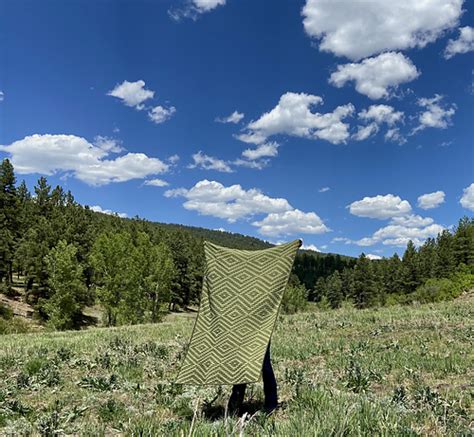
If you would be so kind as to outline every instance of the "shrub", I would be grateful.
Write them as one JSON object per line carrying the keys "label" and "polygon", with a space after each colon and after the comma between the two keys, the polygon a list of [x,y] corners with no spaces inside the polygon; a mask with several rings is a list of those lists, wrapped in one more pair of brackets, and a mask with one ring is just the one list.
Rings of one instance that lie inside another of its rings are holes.
{"label": "shrub", "polygon": [[446,278],[440,279],[429,279],[414,292],[412,298],[413,301],[417,301],[421,303],[428,303],[437,302],[454,299],[461,294],[462,290],[458,283]]}
{"label": "shrub", "polygon": [[305,309],[307,305],[308,292],[304,286],[305,285],[288,285],[284,293],[282,301],[281,308],[282,313],[287,314],[292,314],[296,313]]}
{"label": "shrub", "polygon": [[2,318],[6,320],[9,320],[13,318],[13,313],[12,309],[5,305],[0,302],[0,318]]}

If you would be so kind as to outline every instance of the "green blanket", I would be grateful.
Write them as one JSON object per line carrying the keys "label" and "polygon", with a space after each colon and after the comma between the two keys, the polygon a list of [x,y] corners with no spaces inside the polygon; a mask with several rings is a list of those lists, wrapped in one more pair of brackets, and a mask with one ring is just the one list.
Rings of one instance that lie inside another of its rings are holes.
{"label": "green blanket", "polygon": [[218,385],[257,382],[260,377],[265,352],[274,328],[282,298],[300,241],[296,240],[289,243],[262,250],[251,251],[225,248],[206,241],[204,244],[206,264],[199,310],[185,358],[176,380],[177,383],[200,385],[211,384]]}

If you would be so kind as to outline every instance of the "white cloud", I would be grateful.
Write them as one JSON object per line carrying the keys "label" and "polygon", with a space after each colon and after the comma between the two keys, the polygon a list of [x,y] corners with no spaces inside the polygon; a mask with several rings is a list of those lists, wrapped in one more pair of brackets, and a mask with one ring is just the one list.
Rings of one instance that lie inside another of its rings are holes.
{"label": "white cloud", "polygon": [[171,165],[176,165],[177,163],[180,159],[179,155],[175,154],[173,155],[168,157],[167,160]]}
{"label": "white cloud", "polygon": [[318,234],[328,232],[329,228],[325,225],[318,215],[313,212],[305,213],[297,209],[288,211],[268,214],[263,220],[253,222],[252,224],[259,227],[259,231],[262,235],[274,237],[277,236],[292,235],[301,233],[308,234]]}
{"label": "white cloud", "polygon": [[421,217],[417,220],[409,221],[403,224],[399,224],[393,221],[388,225],[376,231],[372,237],[367,237],[353,242],[360,246],[371,246],[380,243],[384,245],[397,246],[402,247],[406,246],[411,239],[415,245],[419,246],[429,237],[433,238],[443,231],[444,227],[434,223],[432,219],[430,219],[430,224],[424,225],[423,219]]}
{"label": "white cloud", "polygon": [[172,106],[168,108],[158,105],[151,109],[148,113],[148,115],[151,121],[152,121],[156,124],[160,124],[166,121],[171,118],[176,111],[176,107]]}
{"label": "white cloud", "polygon": [[4,99],[4,92],[2,91],[0,91],[0,101],[3,101]]}
{"label": "white cloud", "polygon": [[318,192],[321,193],[327,192],[330,191],[330,187],[323,187],[319,189]]}
{"label": "white cloud", "polygon": [[234,222],[239,219],[261,213],[266,213],[283,212],[293,209],[286,199],[280,198],[272,198],[265,195],[259,190],[254,188],[253,189],[245,190],[238,184],[227,187],[216,181],[203,180],[198,182],[189,190],[184,188],[169,190],[165,192],[165,197],[175,197],[182,196],[187,199],[183,206],[187,209],[196,211],[203,215],[208,215],[228,220],[230,222]]}
{"label": "white cloud", "polygon": [[118,140],[104,136],[97,135],[94,139],[94,145],[107,152],[119,153],[125,150],[121,145],[121,142]]}
{"label": "white cloud", "polygon": [[219,6],[222,6],[226,4],[226,0],[192,0],[192,2],[195,6],[195,7],[204,12],[207,12],[212,10]]}
{"label": "white cloud", "polygon": [[166,107],[159,105],[152,107],[145,107],[144,102],[154,97],[155,92],[145,88],[145,83],[142,79],[135,82],[130,82],[126,80],[121,84],[117,84],[114,89],[106,94],[120,99],[126,106],[133,107],[139,111],[148,109],[148,116],[150,120],[156,124],[160,124],[171,118],[176,111],[175,106]]}
{"label": "white cloud", "polygon": [[226,0],[188,0],[184,7],[178,8],[173,7],[167,11],[171,18],[176,21],[179,21],[184,18],[189,18],[195,20],[202,14],[210,11],[218,7],[226,4]]}
{"label": "white cloud", "polygon": [[399,144],[404,144],[407,142],[406,138],[402,135],[401,134],[399,128],[391,128],[389,129],[388,129],[384,137],[386,141],[391,141],[396,142]]}
{"label": "white cloud", "polygon": [[206,170],[215,170],[221,172],[225,172],[229,173],[234,171],[232,169],[226,161],[204,154],[202,151],[198,151],[198,152],[192,155],[194,163],[187,166],[191,169],[198,168]]}
{"label": "white cloud", "polygon": [[268,166],[269,162],[269,159],[250,160],[238,158],[232,162],[233,165],[243,167],[247,167],[247,168],[260,170]]}
{"label": "white cloud", "polygon": [[[363,121],[368,122],[368,124],[364,126],[358,126],[358,131],[352,135],[352,138],[358,141],[365,140],[378,132],[382,123],[392,127],[395,123],[403,121],[404,115],[402,111],[396,111],[392,106],[380,104],[381,105],[372,105],[367,109],[365,109],[358,113],[358,118]],[[398,128],[390,128],[385,135],[385,139],[388,140],[400,142],[402,137],[399,133]]]}
{"label": "white cloud", "polygon": [[442,191],[436,191],[436,192],[425,194],[418,197],[418,206],[421,208],[426,210],[435,208],[442,204],[445,200],[445,193]]}
{"label": "white cloud", "polygon": [[380,53],[389,50],[402,50],[416,47],[421,48],[434,41],[446,30],[456,26],[461,15],[463,0],[425,0],[421,1],[405,0],[390,1],[384,0],[307,0],[302,12],[305,31],[311,37],[318,39],[320,50],[329,52],[355,60]]}
{"label": "white cloud", "polygon": [[354,112],[354,106],[350,104],[337,107],[333,112],[321,114],[316,112],[311,112],[312,107],[323,103],[323,99],[316,95],[288,92],[281,96],[277,105],[270,111],[263,114],[259,119],[248,124],[246,132],[238,136],[239,140],[249,143],[260,144],[265,142],[270,136],[282,134],[312,139],[323,139],[335,144],[344,143],[350,135],[348,131],[349,125],[341,121]]}
{"label": "white cloud", "polygon": [[407,214],[411,211],[411,206],[408,201],[402,199],[398,196],[391,194],[385,195],[378,195],[374,197],[364,197],[362,200],[356,201],[348,205],[351,214],[361,217],[366,217],[380,219],[385,219],[399,216],[403,216]]}
{"label": "white cloud", "polygon": [[16,172],[20,174],[36,173],[51,175],[61,172],[69,172],[78,179],[90,185],[101,185],[113,182],[121,182],[136,179],[141,179],[148,176],[166,172],[169,166],[157,158],[152,158],[142,153],[130,153],[111,159],[106,159],[112,150],[105,150],[101,147],[110,147],[110,145],[104,146],[104,140],[99,141],[100,146],[89,143],[86,139],[72,135],[53,135],[47,134],[43,135],[35,134],[14,142],[9,145],[1,145],[0,149],[10,154]]}
{"label": "white cloud", "polygon": [[368,253],[370,254],[366,254],[366,257],[371,260],[378,260],[382,259],[382,257],[378,255],[372,254]]}
{"label": "white cloud", "polygon": [[460,34],[458,39],[454,40],[450,39],[445,50],[444,55],[446,59],[450,59],[452,57],[457,54],[463,54],[474,50],[474,28],[468,26],[464,26],[466,27],[459,28]]}
{"label": "white cloud", "polygon": [[436,94],[433,98],[420,98],[417,102],[420,107],[426,108],[426,110],[420,113],[418,118],[419,124],[412,132],[412,134],[417,132],[426,128],[435,128],[446,129],[451,123],[451,119],[456,111],[456,105],[442,107],[441,102],[443,96]]}
{"label": "white cloud", "polygon": [[96,206],[91,206],[90,209],[95,212],[98,212],[109,215],[116,215],[119,217],[124,218],[128,217],[126,213],[121,213],[115,212],[111,210],[107,209],[101,209],[103,208],[98,205],[94,205]]}
{"label": "white cloud", "polygon": [[247,149],[242,152],[243,157],[249,160],[256,160],[265,157],[274,157],[278,155],[278,150],[279,144],[275,142],[270,142],[258,145],[255,149]]}
{"label": "white cloud", "polygon": [[261,234],[269,236],[288,235],[298,233],[320,233],[329,231],[320,218],[313,212],[306,213],[292,207],[285,198],[273,198],[263,194],[260,190],[253,188],[246,191],[238,184],[227,187],[217,181],[201,180],[190,189],[181,188],[165,191],[165,197],[184,197],[186,200],[183,205],[186,209],[196,211],[201,214],[225,219],[232,223],[239,219],[248,219],[256,215],[262,214],[266,215],[261,221],[253,221],[252,225],[258,227]]}
{"label": "white cloud", "polygon": [[420,74],[411,61],[401,53],[389,52],[380,54],[376,57],[368,58],[358,63],[350,63],[338,66],[336,71],[331,74],[329,83],[339,88],[343,87],[348,82],[354,81],[357,92],[367,96],[371,99],[389,98],[400,84],[409,82],[417,78]]}
{"label": "white cloud", "polygon": [[121,84],[117,84],[114,89],[108,92],[107,95],[108,95],[121,99],[123,103],[127,106],[134,107],[139,110],[143,109],[143,102],[154,97],[154,91],[148,90],[145,87],[145,83],[142,79],[135,82],[130,82],[125,80]]}
{"label": "white cloud", "polygon": [[145,180],[144,185],[146,185],[160,187],[168,186],[169,184],[168,182],[158,178],[154,178],[156,179]]}
{"label": "white cloud", "polygon": [[357,141],[362,141],[376,134],[379,130],[377,123],[373,122],[365,126],[358,126],[358,131],[354,134],[351,137]]}
{"label": "white cloud", "polygon": [[321,252],[315,245],[311,244],[307,245],[303,244],[301,248],[303,250],[309,250],[317,252]]}
{"label": "white cloud", "polygon": [[237,111],[234,111],[232,114],[226,117],[218,117],[214,120],[221,123],[232,123],[236,124],[240,122],[244,117],[245,116],[244,114]]}
{"label": "white cloud", "polygon": [[373,121],[379,124],[385,123],[391,126],[396,123],[402,121],[404,114],[400,111],[396,111],[392,106],[381,104],[377,105],[372,105],[367,109],[365,109],[358,113],[359,118],[365,121]]}
{"label": "white cloud", "polygon": [[467,187],[463,190],[463,194],[460,200],[460,203],[463,207],[472,211],[474,211],[474,183],[471,184],[471,185]]}

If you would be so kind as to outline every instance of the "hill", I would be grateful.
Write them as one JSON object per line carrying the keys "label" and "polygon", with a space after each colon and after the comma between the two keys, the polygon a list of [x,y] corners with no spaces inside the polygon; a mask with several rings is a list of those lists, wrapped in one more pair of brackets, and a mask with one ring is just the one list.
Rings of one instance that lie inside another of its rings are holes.
{"label": "hill", "polygon": [[263,396],[261,382],[248,389],[246,404],[249,414],[239,421],[224,417],[224,407],[230,387],[192,387],[173,384],[193,325],[194,317],[186,313],[168,315],[164,323],[49,333],[6,335],[0,337],[0,435],[35,434],[47,435],[66,434],[99,436],[110,435],[191,435],[191,427],[197,435],[274,435],[280,436],[375,435],[468,435],[472,412],[473,355],[470,342],[474,323],[474,297],[469,295],[451,302],[417,306],[398,306],[360,311],[350,308],[322,312],[317,310],[279,318],[272,342],[272,359],[278,382],[282,409],[269,419],[254,413],[261,405]]}

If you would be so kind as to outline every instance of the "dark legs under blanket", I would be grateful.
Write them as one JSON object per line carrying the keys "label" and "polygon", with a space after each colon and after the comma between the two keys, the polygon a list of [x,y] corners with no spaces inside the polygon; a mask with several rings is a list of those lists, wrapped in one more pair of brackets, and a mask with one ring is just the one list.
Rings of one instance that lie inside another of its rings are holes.
{"label": "dark legs under blanket", "polygon": [[[270,344],[269,342],[264,358],[262,370],[262,376],[264,388],[265,401],[264,404],[264,411],[271,412],[276,408],[278,403],[277,392],[277,385],[270,358]],[[228,404],[228,408],[229,414],[237,413],[241,410],[247,384],[238,384],[233,386],[232,392]]]}

